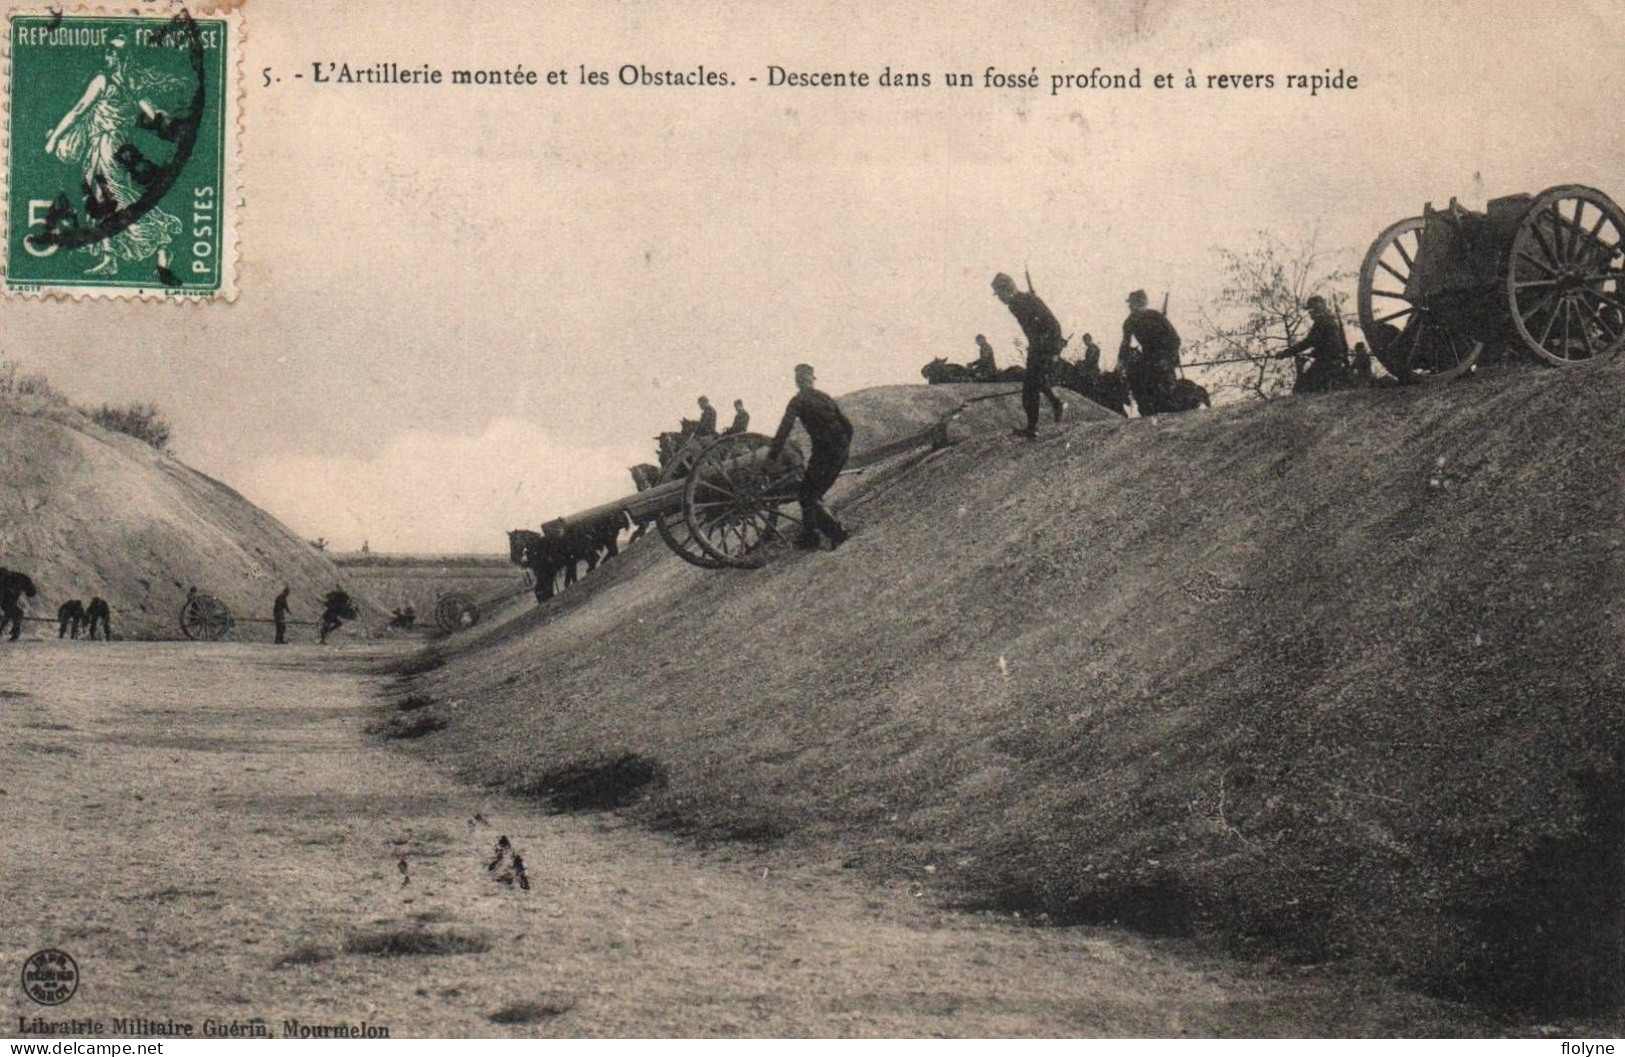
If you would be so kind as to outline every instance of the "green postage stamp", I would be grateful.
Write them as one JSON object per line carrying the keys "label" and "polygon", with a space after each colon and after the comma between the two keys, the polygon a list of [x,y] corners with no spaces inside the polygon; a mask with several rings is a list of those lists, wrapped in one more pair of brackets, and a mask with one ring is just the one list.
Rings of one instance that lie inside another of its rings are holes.
{"label": "green postage stamp", "polygon": [[13,12],[8,16],[4,82],[6,104],[4,284],[7,294],[231,301],[236,293],[239,133],[240,12],[192,11],[179,4],[152,4],[123,11]]}

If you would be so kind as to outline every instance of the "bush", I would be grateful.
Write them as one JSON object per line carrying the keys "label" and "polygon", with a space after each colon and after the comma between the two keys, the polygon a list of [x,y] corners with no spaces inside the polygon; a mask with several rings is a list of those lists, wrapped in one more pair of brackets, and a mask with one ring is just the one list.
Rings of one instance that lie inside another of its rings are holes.
{"label": "bush", "polygon": [[21,373],[22,364],[19,360],[0,358],[0,395],[17,395],[41,397],[59,404],[66,403],[66,399],[52,387],[45,375],[41,373]]}
{"label": "bush", "polygon": [[106,404],[89,413],[92,421],[105,428],[127,434],[143,441],[160,451],[166,450],[171,434],[171,428],[154,403],[133,403],[121,408],[116,408]]}

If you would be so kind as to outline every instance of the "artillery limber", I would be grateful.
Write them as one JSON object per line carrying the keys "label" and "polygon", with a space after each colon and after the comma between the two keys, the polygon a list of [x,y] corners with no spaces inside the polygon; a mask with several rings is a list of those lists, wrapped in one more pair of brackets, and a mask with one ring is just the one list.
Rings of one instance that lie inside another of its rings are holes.
{"label": "artillery limber", "polygon": [[1521,194],[1491,200],[1482,214],[1462,208],[1453,198],[1444,211],[1426,206],[1422,215],[1398,221],[1379,235],[1364,258],[1359,275],[1358,315],[1373,355],[1401,382],[1450,378],[1467,371],[1483,357],[1495,358],[1520,348],[1540,362],[1560,366],[1611,358],[1625,343],[1625,212],[1602,192],[1579,185],[1563,185],[1534,196]]}

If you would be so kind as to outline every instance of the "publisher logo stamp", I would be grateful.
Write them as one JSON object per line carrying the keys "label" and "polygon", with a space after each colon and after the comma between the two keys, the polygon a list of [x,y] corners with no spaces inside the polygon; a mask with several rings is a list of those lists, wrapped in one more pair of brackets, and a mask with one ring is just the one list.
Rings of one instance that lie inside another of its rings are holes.
{"label": "publisher logo stamp", "polygon": [[231,173],[236,162],[235,23],[229,16],[192,16],[183,8],[155,8],[154,14],[12,14],[7,25],[9,137],[5,170],[5,288],[9,293],[228,299],[234,294],[235,230]]}
{"label": "publisher logo stamp", "polygon": [[22,972],[22,986],[28,997],[37,1003],[50,1006],[61,1005],[73,997],[79,985],[79,971],[75,960],[65,952],[57,949],[44,949],[30,956],[24,964]]}

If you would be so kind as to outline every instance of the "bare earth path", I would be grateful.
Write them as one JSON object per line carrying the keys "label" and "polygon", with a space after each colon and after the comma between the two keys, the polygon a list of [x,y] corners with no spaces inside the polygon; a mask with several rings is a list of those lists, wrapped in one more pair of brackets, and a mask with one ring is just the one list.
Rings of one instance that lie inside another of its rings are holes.
{"label": "bare earth path", "polygon": [[[1486,1027],[1456,1009],[1323,971],[1266,973],[1108,929],[1028,929],[929,908],[905,891],[866,888],[833,863],[764,871],[748,857],[707,857],[677,842],[591,818],[548,816],[511,797],[488,796],[380,743],[364,731],[379,709],[363,666],[377,650],[239,645],[30,643],[0,648],[0,921],[8,1036],[38,1014],[49,1020],[143,1016],[155,1021],[253,1023],[281,1036],[285,1023],[384,1025],[395,1035],[1196,1035],[1481,1033]],[[84,983],[69,1004],[48,1009],[23,998],[15,976],[31,951],[57,946],[77,958]],[[530,892],[496,883],[485,868],[499,834],[508,836],[528,865]]]}

